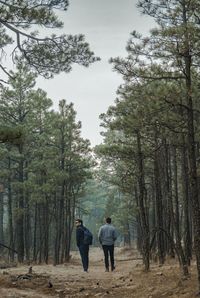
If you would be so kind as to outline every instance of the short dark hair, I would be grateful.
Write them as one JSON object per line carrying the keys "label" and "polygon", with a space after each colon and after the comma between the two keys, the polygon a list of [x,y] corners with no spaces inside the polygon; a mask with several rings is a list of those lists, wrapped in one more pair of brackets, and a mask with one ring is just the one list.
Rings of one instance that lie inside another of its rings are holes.
{"label": "short dark hair", "polygon": [[83,224],[83,221],[82,220],[78,218],[78,219],[75,220],[75,221],[80,223]]}
{"label": "short dark hair", "polygon": [[106,223],[110,224],[111,222],[111,218],[109,217],[106,218]]}

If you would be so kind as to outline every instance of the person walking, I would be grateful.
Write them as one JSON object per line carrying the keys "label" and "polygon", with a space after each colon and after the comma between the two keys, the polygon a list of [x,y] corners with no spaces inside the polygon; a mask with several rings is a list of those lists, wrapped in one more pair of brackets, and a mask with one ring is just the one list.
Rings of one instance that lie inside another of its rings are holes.
{"label": "person walking", "polygon": [[88,272],[89,262],[89,245],[93,244],[92,243],[92,235],[89,230],[85,227],[83,226],[83,222],[81,219],[77,219],[75,220],[76,228],[76,238],[77,246],[78,246],[81,258],[84,271],[84,272]]}
{"label": "person walking", "polygon": [[111,218],[109,217],[106,218],[106,223],[102,226],[101,226],[99,230],[98,237],[99,241],[102,246],[104,254],[105,270],[107,272],[109,272],[109,255],[110,257],[110,264],[111,270],[112,272],[115,268],[114,255],[114,243],[117,238],[117,235],[115,227],[111,224]]}

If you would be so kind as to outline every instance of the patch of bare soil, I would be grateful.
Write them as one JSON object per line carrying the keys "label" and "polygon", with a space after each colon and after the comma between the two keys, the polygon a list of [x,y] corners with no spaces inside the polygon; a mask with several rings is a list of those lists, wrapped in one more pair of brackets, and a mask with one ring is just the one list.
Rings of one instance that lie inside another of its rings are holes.
{"label": "patch of bare soil", "polygon": [[103,261],[103,252],[98,248],[93,248],[90,252],[90,269],[88,274],[83,272],[78,252],[73,252],[70,263],[56,266],[50,265],[39,265],[33,266],[31,271],[30,266],[21,266],[10,268],[0,270],[0,298],[8,297],[17,298],[25,297],[34,298],[41,298],[52,297],[65,298],[88,297],[92,298],[97,297],[114,297],[122,298],[126,297],[147,298],[176,298],[180,297],[187,298],[191,298],[196,296],[197,288],[197,278],[195,265],[191,265],[191,277],[188,279],[181,277],[179,266],[173,261],[168,262],[167,264],[161,267],[155,264],[151,265],[151,271],[147,273],[144,272],[141,258],[137,253],[127,249],[116,248],[115,252],[116,258],[116,270],[113,272],[105,272]]}

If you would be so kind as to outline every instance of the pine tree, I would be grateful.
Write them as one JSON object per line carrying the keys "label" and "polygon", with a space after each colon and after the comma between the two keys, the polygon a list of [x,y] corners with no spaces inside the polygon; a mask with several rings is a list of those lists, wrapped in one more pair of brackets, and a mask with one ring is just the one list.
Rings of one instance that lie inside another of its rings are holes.
{"label": "pine tree", "polygon": [[[51,77],[55,74],[62,72],[70,72],[72,63],[77,63],[81,65],[87,66],[91,63],[100,59],[93,56],[95,55],[90,51],[88,43],[84,42],[84,35],[67,35],[63,34],[59,36],[52,34],[49,36],[44,37],[40,36],[38,31],[35,30],[37,27],[49,29],[61,29],[63,26],[63,22],[59,20],[59,19],[55,12],[57,10],[66,11],[68,7],[68,0],[47,0],[49,1],[31,0],[12,0],[7,1],[1,1],[0,5],[1,45],[2,53],[6,53],[4,49],[8,45],[12,45],[12,58],[14,62],[19,55],[26,60],[33,69],[35,71],[47,78]],[[4,64],[3,56],[2,54],[0,62],[1,69],[6,75],[11,76],[11,75]],[[4,82],[2,75],[1,77],[1,82]],[[30,30],[34,27],[34,31]]]}

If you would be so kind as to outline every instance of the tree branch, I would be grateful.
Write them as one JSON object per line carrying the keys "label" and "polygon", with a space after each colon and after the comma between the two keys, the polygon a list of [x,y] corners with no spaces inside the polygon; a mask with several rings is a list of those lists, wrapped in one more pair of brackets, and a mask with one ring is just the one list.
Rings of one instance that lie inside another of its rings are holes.
{"label": "tree branch", "polygon": [[[11,74],[7,71],[6,71],[5,67],[3,67],[0,63],[0,68],[2,69],[4,73],[7,73],[5,74],[11,78],[13,78]],[[1,79],[0,81],[1,81],[8,84],[8,83]]]}

